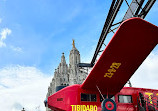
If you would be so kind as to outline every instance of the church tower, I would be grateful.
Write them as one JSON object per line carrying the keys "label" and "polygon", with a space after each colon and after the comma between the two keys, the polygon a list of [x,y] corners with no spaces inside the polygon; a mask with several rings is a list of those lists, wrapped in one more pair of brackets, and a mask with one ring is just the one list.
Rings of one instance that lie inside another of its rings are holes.
{"label": "church tower", "polygon": [[68,85],[68,66],[67,66],[64,54],[63,52],[62,54],[60,66],[60,75],[61,73],[60,77],[61,81],[60,79],[61,83],[60,85]]}
{"label": "church tower", "polygon": [[[54,77],[53,77],[49,87],[48,88],[48,92],[46,96],[47,99],[50,95],[51,95],[55,93],[57,91],[67,86],[75,84],[82,84],[86,77],[87,77],[88,73],[83,70],[82,70],[78,67],[77,66],[79,62],[80,64],[80,54],[76,47],[75,46],[75,42],[73,39],[72,48],[69,55],[69,68],[68,65],[66,63],[65,57],[63,52],[61,58],[61,62],[60,62],[58,67],[56,68],[54,73]],[[50,110],[46,105],[46,111],[53,111],[51,110]]]}
{"label": "church tower", "polygon": [[73,45],[71,52],[70,50],[69,61],[69,77],[70,85],[75,84],[77,84],[77,78],[76,78],[79,71],[77,67],[77,64],[80,63],[80,54],[76,47],[75,46],[75,42],[73,39],[72,47]]}
{"label": "church tower", "polygon": [[55,75],[56,81],[55,79],[56,83],[55,86],[68,85],[68,66],[67,66],[65,58],[64,53],[62,53],[61,61],[56,71],[55,70]]}

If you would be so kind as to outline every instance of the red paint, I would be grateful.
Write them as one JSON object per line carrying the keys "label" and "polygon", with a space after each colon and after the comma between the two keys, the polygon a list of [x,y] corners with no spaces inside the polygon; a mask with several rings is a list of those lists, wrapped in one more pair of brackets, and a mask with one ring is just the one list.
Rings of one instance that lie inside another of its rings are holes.
{"label": "red paint", "polygon": [[[111,110],[114,108],[114,104],[110,101],[106,102],[105,105],[106,109]],[[111,106],[109,109],[108,104],[112,105]]]}
{"label": "red paint", "polygon": [[[83,84],[79,85],[75,85],[69,86],[57,92],[49,97],[48,98],[48,107],[54,110],[61,110],[72,111],[72,106],[70,105],[96,105],[98,109],[98,111],[101,111],[101,107],[100,96],[98,89],[95,87],[97,86],[103,94],[115,95],[115,100],[117,107],[117,111],[139,111],[138,107],[139,103],[141,106],[139,95],[140,91],[144,96],[144,97],[148,97],[149,96],[144,93],[147,92],[153,93],[153,99],[154,97],[157,102],[158,98],[158,90],[145,89],[141,88],[137,88],[123,87],[130,78],[157,44],[158,42],[158,27],[151,24],[139,18],[133,18],[124,22],[119,28],[103,52],[99,59],[86,79]],[[85,102],[81,101],[81,93],[92,94],[96,94],[97,100],[96,102]],[[119,103],[118,99],[118,95],[131,95],[132,97],[132,103]],[[120,63],[120,65],[113,65],[113,63]],[[154,105],[158,105],[157,104],[153,102]],[[61,101],[56,101],[60,99]],[[106,76],[104,75],[107,74]],[[149,104],[148,105],[153,105]]]}
{"label": "red paint", "polygon": [[[96,105],[98,110],[99,111],[101,111],[101,107],[100,96],[99,92],[94,92],[88,91],[81,89],[80,85],[73,85],[65,88],[52,95],[48,98],[48,104],[51,109],[55,109],[58,111],[64,110],[67,111],[72,111],[72,109],[71,105]],[[158,94],[158,90],[149,89],[139,88],[128,87],[124,87],[120,92],[115,95],[115,100],[117,107],[117,111],[139,111],[138,108],[138,103],[140,103],[141,102],[136,99],[139,99],[139,92],[141,92],[144,96],[148,98],[147,94],[146,96],[145,93],[145,92],[149,92],[153,93],[153,98],[155,95],[155,99],[157,99],[152,101],[154,101],[158,100],[158,95],[155,94]],[[95,102],[85,102],[81,101],[81,93],[92,94],[96,94],[97,96],[97,101]],[[119,103],[118,99],[118,95],[131,95],[132,97],[132,103]],[[63,101],[57,101],[57,98],[63,98]],[[57,107],[59,109],[56,109]]]}

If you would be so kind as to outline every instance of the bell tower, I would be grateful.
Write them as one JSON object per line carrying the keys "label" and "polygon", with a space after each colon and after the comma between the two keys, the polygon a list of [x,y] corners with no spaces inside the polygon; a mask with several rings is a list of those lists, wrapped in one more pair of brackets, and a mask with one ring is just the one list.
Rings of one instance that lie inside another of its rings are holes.
{"label": "bell tower", "polygon": [[79,62],[80,64],[80,54],[76,47],[75,46],[75,41],[73,39],[72,47],[73,45],[71,52],[70,50],[69,61],[69,65],[74,66],[76,66]]}
{"label": "bell tower", "polygon": [[72,48],[70,52],[69,59],[69,70],[70,74],[69,77],[70,85],[78,83],[77,82],[77,80],[75,79],[77,75],[79,70],[78,71],[77,64],[80,63],[80,54],[76,47],[75,46],[75,42],[73,39]]}

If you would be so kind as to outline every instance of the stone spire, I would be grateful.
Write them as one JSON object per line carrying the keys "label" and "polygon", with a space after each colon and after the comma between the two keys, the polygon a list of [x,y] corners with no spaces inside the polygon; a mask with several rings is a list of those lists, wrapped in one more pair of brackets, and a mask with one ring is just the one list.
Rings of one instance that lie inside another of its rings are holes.
{"label": "stone spire", "polygon": [[66,62],[65,58],[64,53],[62,53],[61,62],[62,64],[66,64]]}
{"label": "stone spire", "polygon": [[67,73],[67,67],[68,69],[65,58],[64,53],[62,53],[61,62],[59,68],[60,66],[60,73],[63,74]]}
{"label": "stone spire", "polygon": [[55,75],[57,75],[56,82],[56,86],[58,86],[68,84],[68,65],[66,63],[65,57],[63,52],[62,54],[61,59],[61,61],[59,65],[57,70],[58,70],[57,74]]}
{"label": "stone spire", "polygon": [[77,82],[76,77],[79,71],[77,67],[77,64],[80,63],[80,54],[76,47],[75,46],[75,41],[73,40],[72,46],[73,46],[70,52],[69,59],[69,70],[70,72],[69,77],[70,81],[69,79],[70,83],[70,85],[78,83],[76,82],[76,80]]}
{"label": "stone spire", "polygon": [[79,62],[80,64],[80,54],[76,47],[75,46],[75,41],[73,39],[72,47],[73,45],[71,52],[70,50],[69,60],[69,64],[72,66],[76,66]]}

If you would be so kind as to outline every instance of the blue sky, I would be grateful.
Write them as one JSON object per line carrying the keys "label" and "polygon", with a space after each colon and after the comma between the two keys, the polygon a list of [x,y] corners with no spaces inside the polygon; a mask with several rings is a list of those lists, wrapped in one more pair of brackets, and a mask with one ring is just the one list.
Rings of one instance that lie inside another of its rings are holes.
{"label": "blue sky", "polygon": [[[91,59],[98,41],[99,37],[107,15],[111,2],[103,0],[86,0],[82,1],[76,0],[78,1],[68,0],[67,1],[61,0],[56,1],[54,0],[13,0],[15,1],[9,0],[1,0],[0,11],[0,16],[1,20],[0,29],[7,28],[11,30],[11,34],[9,34],[5,40],[5,43],[8,45],[5,47],[1,47],[0,50],[1,55],[0,66],[1,68],[8,65],[13,64],[28,66],[35,66],[42,70],[42,71],[47,73],[51,73],[58,64],[60,60],[61,53],[65,51],[66,58],[68,59],[69,52],[71,49],[72,39],[75,39],[76,43],[76,46],[79,50],[83,59],[88,58],[87,62]],[[146,18],[150,22],[156,25],[158,25],[157,7],[158,3],[156,3]],[[123,4],[124,8],[120,12],[118,20],[124,15],[127,5]]]}
{"label": "blue sky", "polygon": [[[0,92],[0,96],[3,95],[3,99],[0,100],[0,105],[5,102],[1,100],[8,100],[8,95],[12,96],[11,104],[3,105],[2,109],[8,108],[8,111],[14,111],[18,110],[24,106],[30,110],[36,111],[33,108],[40,106],[42,111],[44,108],[43,103],[47,90],[47,88],[53,76],[54,69],[58,66],[63,51],[65,53],[67,64],[68,62],[69,52],[72,47],[72,39],[75,39],[76,47],[80,51],[81,57],[81,62],[90,62],[92,58],[105,21],[111,2],[111,0],[44,0],[0,0],[0,90],[3,92]],[[156,66],[158,62],[158,46],[154,50],[137,72],[132,79],[135,86],[143,87],[147,87],[158,88],[157,78],[158,79],[157,73],[158,73]],[[157,0],[153,7],[150,11],[145,19],[146,20],[158,26],[158,2]],[[124,3],[117,17],[116,21],[121,20],[124,14],[127,9],[127,5]],[[145,80],[149,79],[157,83],[155,84],[150,83],[144,84],[143,80],[140,80],[140,76],[147,77],[143,79]],[[17,95],[29,93],[29,97],[25,97],[22,99]],[[36,93],[36,99],[33,92],[37,92]],[[111,35],[106,42],[107,43],[110,39]],[[148,75],[153,72],[153,76]],[[145,76],[144,73],[148,73]],[[27,90],[29,90],[33,91],[31,92]],[[30,107],[33,109],[29,109]]]}
{"label": "blue sky", "polygon": [[[51,69],[53,69],[58,65],[55,63],[59,63],[61,54],[63,52],[65,52],[65,55],[68,56],[71,49],[72,39],[75,39],[76,43],[76,47],[78,48],[81,53],[81,57],[87,55],[86,52],[90,52],[90,50],[96,46],[101,31],[106,17],[107,12],[109,8],[109,2],[101,1],[98,2],[94,0],[76,1],[71,0],[67,1],[61,0],[57,1],[53,0],[13,0],[15,1],[3,0],[1,4],[0,11],[1,15],[0,16],[2,20],[0,28],[2,29],[6,27],[10,29],[13,32],[6,38],[5,42],[7,46],[0,49],[1,56],[0,65],[2,67],[11,64],[16,64],[30,66],[34,65],[39,68],[43,71],[49,73]],[[22,50],[20,52],[10,49],[11,46],[15,48],[19,48]]]}

